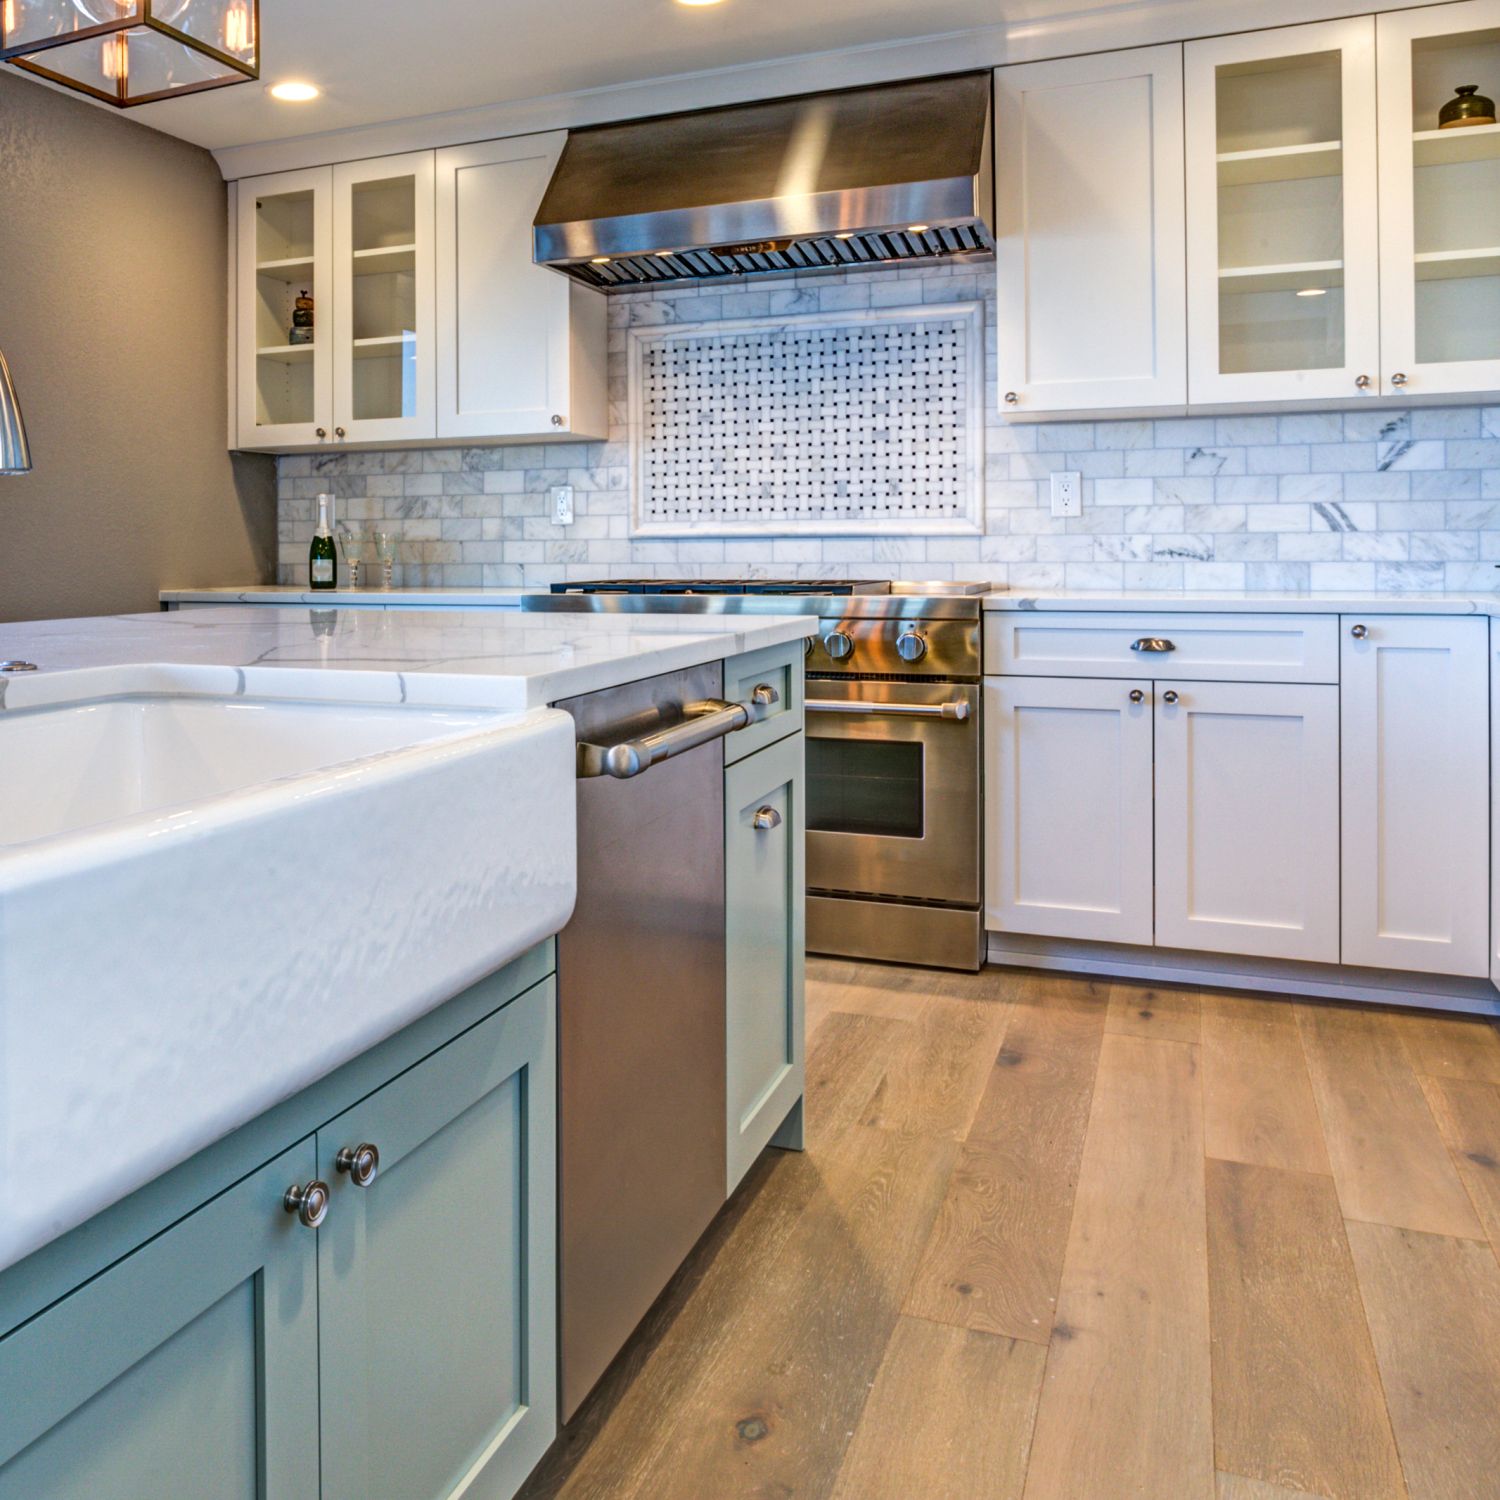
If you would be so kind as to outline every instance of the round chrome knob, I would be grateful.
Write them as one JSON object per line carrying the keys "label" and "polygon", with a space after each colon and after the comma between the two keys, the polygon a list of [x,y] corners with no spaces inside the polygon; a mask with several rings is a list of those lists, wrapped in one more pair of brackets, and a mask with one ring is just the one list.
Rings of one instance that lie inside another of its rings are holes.
{"label": "round chrome knob", "polygon": [[1175,705],[1179,700],[1179,695],[1176,691],[1168,690],[1163,695],[1163,702],[1170,705]]}
{"label": "round chrome knob", "polygon": [[1358,389],[1363,390],[1369,389],[1372,383],[1371,378],[1366,374],[1361,374],[1356,379],[1355,383]]}
{"label": "round chrome knob", "polygon": [[1397,372],[1391,376],[1391,383],[1394,387],[1401,388],[1408,384],[1408,377],[1406,374]]}
{"label": "round chrome knob", "polygon": [[824,649],[833,660],[843,660],[851,656],[854,649],[853,639],[844,631],[835,631],[823,638]]}
{"label": "round chrome knob", "polygon": [[315,434],[318,439],[323,440],[327,439],[327,430],[323,427],[320,426],[315,429]]}
{"label": "round chrome knob", "polygon": [[346,430],[341,426],[335,427],[335,437],[341,440],[346,437]]}
{"label": "round chrome knob", "polygon": [[897,652],[901,659],[908,662],[917,662],[927,654],[928,646],[926,638],[914,630],[908,630],[899,637],[896,643]]}
{"label": "round chrome knob", "polygon": [[1353,638],[1357,640],[1362,640],[1368,637],[1368,627],[1363,624],[1356,624],[1351,626],[1350,633]]}
{"label": "round chrome knob", "polygon": [[566,420],[565,416],[558,414],[554,414],[551,418],[551,424],[555,427],[560,428],[565,426]]}
{"label": "round chrome knob", "polygon": [[304,1186],[295,1184],[288,1188],[283,1199],[283,1207],[287,1213],[295,1215],[302,1225],[315,1229],[325,1220],[329,1206],[329,1189],[327,1184],[315,1178]]}
{"label": "round chrome knob", "polygon": [[1130,691],[1129,696],[1129,701],[1135,704],[1139,704],[1143,702],[1145,697],[1143,690],[1137,688]]}
{"label": "round chrome knob", "polygon": [[763,806],[755,813],[752,821],[754,828],[758,831],[769,831],[779,826],[782,821],[781,815],[776,809],[769,806]]}
{"label": "round chrome knob", "polygon": [[1019,394],[1013,391],[1007,391],[1004,396],[1005,404],[1013,406],[1019,404]]}
{"label": "round chrome knob", "polygon": [[347,1173],[352,1183],[359,1188],[369,1187],[377,1175],[380,1161],[378,1148],[373,1143],[361,1143],[354,1147],[343,1147],[336,1153],[335,1168],[341,1173]]}

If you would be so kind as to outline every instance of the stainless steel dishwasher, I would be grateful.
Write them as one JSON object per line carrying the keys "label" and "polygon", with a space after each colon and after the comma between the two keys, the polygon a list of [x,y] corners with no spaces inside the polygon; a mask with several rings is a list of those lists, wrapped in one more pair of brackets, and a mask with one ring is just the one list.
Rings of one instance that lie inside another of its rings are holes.
{"label": "stainless steel dishwasher", "polygon": [[726,1198],[725,913],[722,739],[758,719],[776,696],[768,686],[743,705],[722,702],[722,668],[715,663],[568,700],[556,705],[574,717],[578,741],[578,895],[574,915],[558,939],[560,1052],[559,1123],[559,1281],[562,1420],[569,1420],[719,1209]]}

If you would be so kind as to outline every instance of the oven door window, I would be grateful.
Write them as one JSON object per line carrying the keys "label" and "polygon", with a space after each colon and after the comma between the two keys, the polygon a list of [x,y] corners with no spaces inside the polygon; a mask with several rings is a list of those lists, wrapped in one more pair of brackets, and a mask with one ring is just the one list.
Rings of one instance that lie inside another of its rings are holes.
{"label": "oven door window", "polygon": [[812,737],[806,741],[808,830],[894,838],[921,839],[924,835],[923,745],[919,743]]}

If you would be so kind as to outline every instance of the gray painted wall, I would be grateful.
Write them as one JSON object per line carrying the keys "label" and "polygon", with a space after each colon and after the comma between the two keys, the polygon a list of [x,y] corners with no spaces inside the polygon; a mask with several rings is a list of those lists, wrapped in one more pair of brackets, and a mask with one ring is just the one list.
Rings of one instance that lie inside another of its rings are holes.
{"label": "gray painted wall", "polygon": [[227,453],[226,195],[209,153],[0,69],[0,345],[9,360],[28,427],[35,468],[29,476],[0,478],[0,620],[152,610],[164,586],[225,584],[272,578],[275,553],[275,474],[273,460]]}

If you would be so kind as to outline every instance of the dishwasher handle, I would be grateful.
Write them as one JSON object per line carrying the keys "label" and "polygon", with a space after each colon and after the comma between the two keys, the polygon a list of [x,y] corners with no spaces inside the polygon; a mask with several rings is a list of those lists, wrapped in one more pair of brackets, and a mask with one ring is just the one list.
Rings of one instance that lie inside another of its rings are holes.
{"label": "dishwasher handle", "polygon": [[780,699],[776,688],[759,683],[744,704],[712,699],[684,704],[682,720],[673,726],[610,745],[580,740],[577,747],[577,776],[582,779],[606,775],[620,779],[629,779],[666,760],[759,722]]}
{"label": "dishwasher handle", "polygon": [[965,721],[971,716],[971,706],[967,701],[959,700],[938,704],[901,704],[886,702],[851,700],[819,700],[807,699],[804,706],[807,711],[861,715],[883,714]]}

